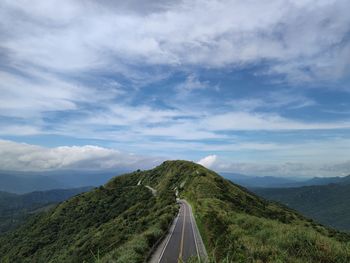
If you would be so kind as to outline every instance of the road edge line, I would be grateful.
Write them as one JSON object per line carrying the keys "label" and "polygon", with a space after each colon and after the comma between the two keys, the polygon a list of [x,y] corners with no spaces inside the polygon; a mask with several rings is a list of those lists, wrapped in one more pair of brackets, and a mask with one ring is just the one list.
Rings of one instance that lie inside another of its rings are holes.
{"label": "road edge line", "polygon": [[198,260],[201,261],[201,258],[200,258],[198,246],[196,234],[194,230],[194,226],[193,222],[194,218],[193,218],[194,216],[192,212],[192,208],[189,203],[188,205],[190,209],[190,214],[192,230],[195,242],[196,249]]}
{"label": "road edge line", "polygon": [[163,248],[159,258],[157,262],[159,263],[161,260],[164,254],[166,248],[174,232],[174,230],[176,226],[178,219],[180,215],[180,211],[179,211],[177,216],[174,221],[174,225],[173,223],[174,228],[173,229],[168,237],[164,247]]}
{"label": "road edge line", "polygon": [[182,234],[181,238],[180,249],[179,258],[182,260],[183,247],[184,241],[185,224],[186,214],[186,208],[184,205],[184,216],[182,230]]}

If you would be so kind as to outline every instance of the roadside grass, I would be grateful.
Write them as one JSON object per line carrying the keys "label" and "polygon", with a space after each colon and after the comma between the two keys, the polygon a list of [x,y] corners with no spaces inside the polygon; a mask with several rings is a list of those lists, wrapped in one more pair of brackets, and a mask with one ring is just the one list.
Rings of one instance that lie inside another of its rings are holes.
{"label": "roadside grass", "polygon": [[[148,184],[157,189],[178,189],[181,198],[185,199],[191,204],[196,221],[209,255],[209,263],[226,263],[231,262],[254,263],[297,263],[301,262],[316,263],[345,263],[350,262],[350,235],[323,226],[287,207],[277,203],[267,201],[259,197],[242,187],[220,177],[216,173],[194,163],[178,161],[166,162],[156,169],[150,172],[146,179]],[[193,258],[194,262],[199,259]]]}
{"label": "roadside grass", "polygon": [[[186,199],[192,206],[195,218],[209,255],[209,263],[227,263],[231,262],[252,263],[350,263],[350,235],[323,226],[282,205],[267,201],[251,193],[244,188],[227,181],[213,172],[199,165],[185,161],[168,161],[154,169],[143,172],[139,171],[115,178],[104,186],[66,201],[53,209],[36,217],[19,229],[7,235],[0,237],[0,262],[8,263],[17,262],[25,263],[68,262],[77,263],[84,262],[98,262],[141,263],[160,236],[164,235],[178,210],[175,200],[174,190],[178,189],[180,197]],[[137,185],[139,181],[156,189],[158,193],[156,197],[145,187]]]}

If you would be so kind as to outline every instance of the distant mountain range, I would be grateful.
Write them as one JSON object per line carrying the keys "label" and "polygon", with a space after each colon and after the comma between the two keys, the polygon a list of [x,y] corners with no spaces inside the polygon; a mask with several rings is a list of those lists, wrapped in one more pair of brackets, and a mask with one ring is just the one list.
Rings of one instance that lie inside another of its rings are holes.
{"label": "distant mountain range", "polygon": [[264,176],[249,176],[240,174],[232,173],[220,173],[223,177],[248,188],[285,188],[296,187],[316,185],[326,185],[332,183],[343,183],[345,184],[350,183],[350,176],[340,177],[316,177],[310,178],[288,177]]}
{"label": "distant mountain range", "polygon": [[330,184],[324,185],[320,185],[320,184],[326,182],[318,178],[312,179],[310,183],[317,184],[319,185],[308,186],[288,188],[258,188],[252,189],[255,193],[265,198],[282,203],[300,212],[309,217],[314,219],[323,224],[336,228],[336,229],[350,231],[350,176],[340,178],[336,178],[329,180]]}
{"label": "distant mountain range", "polygon": [[223,178],[214,172],[194,163],[186,161],[167,161],[152,170],[135,172],[115,177],[104,185],[65,201],[49,210],[32,217],[19,228],[0,237],[0,262],[120,262],[145,262],[151,250],[164,235],[178,212],[179,207],[176,201],[176,197],[187,200],[193,206],[193,212],[211,262],[308,262],[312,263],[327,262],[350,262],[350,235],[325,227],[287,207],[261,198],[246,189]]}
{"label": "distant mountain range", "polygon": [[[88,186],[98,186],[103,184],[114,176],[127,172],[126,170],[114,170],[92,171],[62,170],[62,171],[28,172],[0,171],[0,191],[21,194],[36,191],[42,191],[54,189],[61,189],[74,188]],[[288,177],[266,176],[250,176],[233,173],[221,173],[222,176],[236,183],[248,188],[254,188],[258,187],[269,188],[274,188],[295,187],[313,185],[325,185],[331,183],[342,183],[350,182],[350,176],[346,177],[320,177],[308,178]]]}
{"label": "distant mountain range", "polygon": [[126,171],[115,171],[117,170],[110,171],[59,171],[37,172],[22,172],[0,171],[0,191],[21,194],[36,191],[42,191],[54,189],[61,189],[74,188],[88,186],[98,186],[103,184],[111,178]]}
{"label": "distant mountain range", "polygon": [[17,172],[19,173],[7,172],[0,172],[0,191],[3,191],[20,194],[35,191],[40,191],[52,189],[66,188],[70,186],[47,176],[42,175],[38,175],[31,173],[25,173]]}
{"label": "distant mountain range", "polygon": [[5,232],[14,228],[18,225],[25,221],[28,216],[47,209],[53,205],[70,198],[71,197],[80,193],[88,191],[92,189],[92,187],[83,187],[81,188],[52,190],[46,191],[38,191],[25,194],[21,195],[10,193],[4,192],[0,192],[0,234]]}

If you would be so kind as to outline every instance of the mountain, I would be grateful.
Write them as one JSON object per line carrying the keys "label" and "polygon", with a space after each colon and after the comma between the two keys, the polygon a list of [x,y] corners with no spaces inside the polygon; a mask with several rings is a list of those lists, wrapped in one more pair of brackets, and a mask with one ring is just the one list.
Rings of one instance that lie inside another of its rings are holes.
{"label": "mountain", "polygon": [[34,174],[34,173],[12,172],[0,171],[0,191],[22,194],[23,193],[35,191],[42,191],[51,189],[66,188],[68,186],[61,182],[59,182],[54,179],[47,176],[39,175]]}
{"label": "mountain", "polygon": [[306,186],[319,185],[338,184],[350,184],[350,175],[343,177],[317,177],[311,178],[311,179],[304,182],[303,185],[299,185],[302,186]]}
{"label": "mountain", "polygon": [[75,187],[94,186],[98,186],[102,185],[109,180],[117,175],[122,174],[129,171],[121,170],[117,171],[115,170],[93,171],[83,171],[69,170],[64,171],[55,171],[46,173],[49,177],[63,184],[68,185],[71,187]]}
{"label": "mountain", "polygon": [[[175,201],[175,192],[178,191],[179,197],[188,201],[192,206],[196,221],[211,259],[219,262],[350,262],[350,235],[323,226],[282,205],[264,200],[240,186],[226,180],[214,172],[194,163],[185,161],[166,161],[161,165],[149,171],[138,171],[114,178],[105,185],[86,193],[81,194],[66,201],[52,209],[34,217],[21,227],[12,232],[0,237],[0,262],[9,262],[143,262],[158,239],[163,236],[178,211],[178,206]],[[154,194],[147,186],[156,189]]]}
{"label": "mountain", "polygon": [[236,183],[245,187],[251,188],[254,187],[288,187],[296,184],[300,184],[305,183],[303,182],[308,180],[304,179],[290,177],[284,178],[286,177],[264,176],[249,176],[240,174],[232,173],[220,173],[223,177]]}
{"label": "mountain", "polygon": [[33,172],[22,172],[0,171],[0,191],[2,191],[20,194],[36,191],[42,191],[54,189],[59,189],[76,188],[88,186],[100,186],[113,177],[124,172],[125,171],[113,171],[109,170],[101,171],[86,171],[64,170],[57,171]]}
{"label": "mountain", "polygon": [[345,179],[342,183],[325,185],[308,186],[293,188],[254,189],[253,191],[257,194],[268,199],[283,203],[284,204],[299,211],[305,215],[322,223],[340,230],[350,231],[350,184],[347,184]]}
{"label": "mountain", "polygon": [[308,178],[288,177],[266,176],[249,176],[240,174],[232,173],[221,173],[222,176],[236,183],[248,188],[285,188],[306,186],[317,185],[326,185],[332,183],[346,184],[350,184],[350,176],[340,177],[318,177]]}
{"label": "mountain", "polygon": [[1,234],[9,230],[13,229],[20,224],[25,221],[28,216],[34,213],[40,212],[41,210],[46,209],[52,205],[60,202],[80,193],[88,191],[92,189],[92,187],[83,187],[85,188],[65,189],[61,189],[45,191],[39,191],[20,195],[4,192],[0,192],[0,234]]}
{"label": "mountain", "polygon": [[177,212],[175,197],[172,189],[159,190],[156,197],[148,188],[142,185],[137,185],[143,175],[148,174],[144,172],[136,172],[125,175],[118,176],[106,184],[89,192],[83,193],[68,200],[51,209],[33,217],[25,224],[12,232],[0,237],[0,262],[93,262],[96,258],[103,257],[104,262],[110,262],[113,257],[118,262],[142,262],[146,254],[159,238],[164,235]]}

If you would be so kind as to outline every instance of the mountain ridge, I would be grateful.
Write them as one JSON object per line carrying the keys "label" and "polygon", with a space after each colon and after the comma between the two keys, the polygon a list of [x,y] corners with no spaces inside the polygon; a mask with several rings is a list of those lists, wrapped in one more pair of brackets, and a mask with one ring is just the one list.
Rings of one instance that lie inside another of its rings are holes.
{"label": "mountain ridge", "polygon": [[[158,239],[163,236],[178,210],[175,200],[175,192],[178,191],[179,198],[187,200],[192,206],[195,218],[210,257],[217,262],[247,262],[247,258],[252,262],[346,262],[350,260],[349,235],[323,226],[282,205],[262,199],[246,189],[229,181],[200,165],[186,161],[167,161],[155,168],[145,171],[138,171],[113,178],[103,186],[68,200],[49,211],[44,213],[25,225],[20,229],[0,238],[0,259],[4,262],[9,262],[15,254],[25,262],[35,259],[38,263],[48,259],[53,262],[69,260],[73,262],[93,262],[91,251],[98,254],[101,262],[141,262],[145,260],[145,256]],[[157,194],[153,195],[146,184],[157,190]],[[31,242],[27,243],[29,237]]]}
{"label": "mountain ridge", "polygon": [[326,185],[317,185],[289,188],[260,188],[252,189],[255,193],[267,199],[282,203],[324,224],[342,231],[350,231],[350,208],[349,204],[350,196],[350,184],[346,183],[341,183],[333,183]]}

